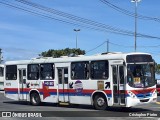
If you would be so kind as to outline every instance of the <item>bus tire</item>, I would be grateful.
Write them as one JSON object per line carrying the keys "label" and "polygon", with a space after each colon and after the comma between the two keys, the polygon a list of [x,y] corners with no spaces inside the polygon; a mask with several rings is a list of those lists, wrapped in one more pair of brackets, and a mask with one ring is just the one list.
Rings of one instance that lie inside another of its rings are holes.
{"label": "bus tire", "polygon": [[31,92],[30,99],[30,103],[35,106],[41,105],[40,104],[41,102],[39,94],[35,92],[33,92],[32,94]]}
{"label": "bus tire", "polygon": [[106,109],[108,105],[107,106],[107,101],[105,97],[102,95],[96,95],[94,98],[94,104],[93,104],[95,109],[100,110],[105,110]]}

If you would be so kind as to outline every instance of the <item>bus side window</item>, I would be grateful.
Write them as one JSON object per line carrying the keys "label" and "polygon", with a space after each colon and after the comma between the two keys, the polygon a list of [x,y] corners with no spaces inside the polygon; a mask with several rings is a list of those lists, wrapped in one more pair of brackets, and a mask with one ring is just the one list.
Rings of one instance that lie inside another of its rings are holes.
{"label": "bus side window", "polygon": [[80,62],[72,62],[71,65],[71,78],[74,80],[78,79],[83,80],[89,79],[89,62],[87,61],[84,61]]}
{"label": "bus side window", "polygon": [[98,61],[91,61],[91,71],[90,69],[91,73],[91,79],[108,79],[109,74],[108,67],[108,61],[106,60],[100,60]]}
{"label": "bus side window", "polygon": [[54,79],[54,64],[50,63],[44,63],[46,64],[41,64],[40,67],[40,79],[42,80],[46,80],[44,79],[49,80]]}
{"label": "bus side window", "polygon": [[17,78],[17,65],[7,65],[6,68],[6,79],[9,80],[16,80]]}
{"label": "bus side window", "polygon": [[28,70],[27,72],[28,74],[28,80],[38,80],[39,78],[39,64],[29,64],[28,67],[27,71]]}
{"label": "bus side window", "polygon": [[74,79],[75,75],[75,64],[71,64],[71,78]]}
{"label": "bus side window", "polygon": [[89,77],[89,63],[85,63],[85,74],[86,78],[84,79],[88,79]]}

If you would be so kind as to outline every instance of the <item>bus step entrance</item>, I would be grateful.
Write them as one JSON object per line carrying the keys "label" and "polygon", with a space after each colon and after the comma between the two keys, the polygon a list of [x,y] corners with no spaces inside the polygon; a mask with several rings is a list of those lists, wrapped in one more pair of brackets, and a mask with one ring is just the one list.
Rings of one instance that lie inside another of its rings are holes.
{"label": "bus step entrance", "polygon": [[67,102],[59,102],[59,105],[69,105],[69,103]]}

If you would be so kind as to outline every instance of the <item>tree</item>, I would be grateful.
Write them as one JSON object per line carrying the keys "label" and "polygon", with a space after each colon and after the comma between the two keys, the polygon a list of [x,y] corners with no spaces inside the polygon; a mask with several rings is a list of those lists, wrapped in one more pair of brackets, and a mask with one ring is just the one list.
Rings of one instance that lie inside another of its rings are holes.
{"label": "tree", "polygon": [[155,66],[155,70],[156,74],[160,74],[160,64],[156,64]]}
{"label": "tree", "polygon": [[78,49],[74,49],[67,48],[59,50],[50,49],[47,51],[41,53],[40,56],[47,57],[52,57],[56,58],[62,56],[69,56],[84,55],[85,54],[85,50]]}

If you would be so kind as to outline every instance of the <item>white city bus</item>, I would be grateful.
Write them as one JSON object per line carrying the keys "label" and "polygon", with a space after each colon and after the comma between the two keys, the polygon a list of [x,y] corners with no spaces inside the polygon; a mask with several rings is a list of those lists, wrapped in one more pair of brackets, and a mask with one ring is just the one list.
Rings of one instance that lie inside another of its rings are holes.
{"label": "white city bus", "polygon": [[0,64],[0,91],[3,91],[4,89],[4,65]]}
{"label": "white city bus", "polygon": [[5,96],[11,99],[25,101],[29,101],[33,105],[38,105],[42,102],[62,103],[75,104],[80,104],[93,105],[95,109],[103,110],[109,106],[113,106],[130,107],[141,104],[146,104],[158,101],[157,100],[157,97],[155,79],[154,66],[154,62],[151,55],[146,53],[107,53],[99,55],[91,56],[85,56],[81,55],[76,57],[71,57],[63,56],[59,58],[54,58],[50,57],[46,58],[40,58],[28,60],[14,61],[9,61],[5,63],[5,75],[4,86]]}

